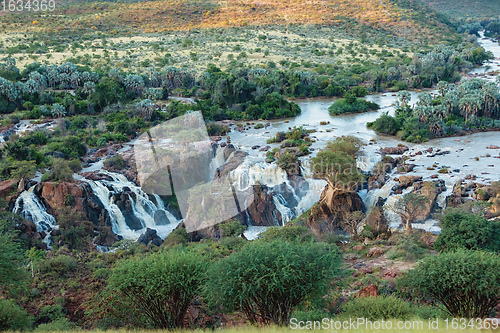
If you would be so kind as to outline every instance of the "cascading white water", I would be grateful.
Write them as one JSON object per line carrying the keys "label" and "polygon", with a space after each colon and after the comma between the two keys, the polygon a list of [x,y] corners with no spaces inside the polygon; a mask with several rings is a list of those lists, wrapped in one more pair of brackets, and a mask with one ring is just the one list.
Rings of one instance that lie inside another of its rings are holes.
{"label": "cascading white water", "polygon": [[260,162],[253,164],[247,160],[234,170],[229,173],[229,176],[238,191],[243,191],[254,185],[265,185],[271,188],[275,186],[280,185],[283,183],[288,183],[288,179],[285,171],[280,168],[274,163],[270,164],[265,162]]}
{"label": "cascading white water", "polygon": [[[290,221],[302,213],[304,208],[305,204],[300,205],[302,199],[298,197],[288,179],[286,172],[274,163],[259,162],[254,164],[247,160],[230,173],[229,176],[238,191],[244,191],[255,185],[264,185],[268,186],[273,194],[273,201],[277,209],[280,213],[282,217],[282,224]],[[285,184],[287,191],[291,193],[295,201],[300,204],[295,207],[291,208],[281,193],[277,192],[279,188],[273,189],[281,184]],[[251,203],[245,202],[245,208]],[[315,196],[313,191],[311,197]],[[312,201],[311,206],[315,203]],[[308,198],[307,202],[311,201]],[[306,210],[311,207],[307,207]]]}
{"label": "cascading white water", "polygon": [[212,181],[216,170],[225,163],[224,154],[224,148],[218,147],[215,153],[215,157],[212,160],[209,167],[210,169],[210,175]]}
{"label": "cascading white water", "polygon": [[309,185],[309,189],[305,196],[301,198],[297,206],[297,211],[299,215],[303,213],[313,206],[314,204],[320,200],[321,193],[322,193],[327,183],[323,180],[319,179],[314,179],[313,174],[311,170],[311,166],[310,159],[309,158],[305,159],[301,159],[301,170],[302,174],[306,179]]}
{"label": "cascading white water", "polygon": [[[87,179],[81,176],[75,175],[74,178],[88,183],[91,187],[94,193],[99,199],[108,213],[112,226],[113,232],[125,238],[132,239],[136,239],[148,228],[155,229],[160,237],[164,238],[177,226],[179,222],[165,207],[161,198],[157,195],[152,195],[155,199],[156,203],[150,200],[149,196],[139,187],[130,181],[123,175],[104,170],[99,172],[111,178],[111,180],[103,180],[95,181]],[[141,222],[142,228],[139,230],[133,230],[127,224],[123,213],[114,201],[114,194],[127,192],[130,191],[133,195],[129,195],[133,215]],[[164,210],[170,223],[166,225],[156,225],[154,215],[157,210]]]}
{"label": "cascading white water", "polygon": [[358,193],[363,201],[364,205],[370,210],[377,202],[380,198],[384,199],[384,200],[388,198],[391,193],[392,188],[399,183],[390,178],[381,188],[377,189],[373,189],[369,191],[365,190],[359,191]]}
{"label": "cascading white water", "polygon": [[275,194],[273,197],[273,201],[276,207],[280,213],[282,218],[282,227],[286,223],[290,221],[298,215],[291,209],[286,206],[286,201],[281,194]]}
{"label": "cascading white water", "polygon": [[13,212],[27,219],[35,224],[38,232],[44,232],[47,234],[43,241],[50,246],[50,232],[54,229],[58,229],[57,223],[54,217],[47,212],[45,207],[38,197],[34,194],[35,185],[26,191],[22,192],[16,200]]}

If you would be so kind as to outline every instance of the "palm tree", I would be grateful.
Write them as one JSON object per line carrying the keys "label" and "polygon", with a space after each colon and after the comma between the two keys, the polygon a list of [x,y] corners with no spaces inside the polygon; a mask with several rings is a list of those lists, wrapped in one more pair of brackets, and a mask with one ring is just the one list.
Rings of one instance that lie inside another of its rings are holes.
{"label": "palm tree", "polygon": [[55,118],[64,116],[66,113],[66,109],[61,105],[57,103],[56,103],[52,105],[52,108],[51,113],[54,118],[55,116]]}
{"label": "palm tree", "polygon": [[87,101],[88,101],[87,105],[88,109],[87,112],[90,113],[91,107],[91,95],[94,91],[95,93],[95,84],[92,82],[85,82],[83,87],[83,91],[87,96]]}

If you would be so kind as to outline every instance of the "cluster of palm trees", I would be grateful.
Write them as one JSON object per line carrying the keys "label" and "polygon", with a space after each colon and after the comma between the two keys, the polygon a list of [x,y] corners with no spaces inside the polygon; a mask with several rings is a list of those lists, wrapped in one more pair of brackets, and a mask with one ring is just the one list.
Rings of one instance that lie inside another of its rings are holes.
{"label": "cluster of palm trees", "polygon": [[[445,122],[452,116],[460,116],[464,118],[466,126],[477,126],[480,118],[500,119],[500,93],[498,84],[479,79],[471,79],[463,81],[457,85],[441,81],[437,86],[439,93],[437,96],[433,96],[428,92],[419,93],[419,99],[412,111],[412,115],[418,118],[420,122],[428,124],[429,130],[434,137],[442,136],[446,130],[449,130]],[[410,99],[410,94],[406,91],[401,91],[398,94],[400,100],[397,107],[405,108]]]}

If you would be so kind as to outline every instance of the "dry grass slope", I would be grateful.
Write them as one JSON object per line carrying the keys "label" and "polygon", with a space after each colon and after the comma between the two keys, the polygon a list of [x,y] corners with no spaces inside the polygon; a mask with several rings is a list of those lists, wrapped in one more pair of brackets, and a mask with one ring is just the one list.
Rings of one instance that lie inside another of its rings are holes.
{"label": "dry grass slope", "polygon": [[276,25],[307,24],[364,26],[386,31],[401,37],[417,40],[424,35],[439,39],[441,34],[449,33],[449,27],[442,23],[433,11],[426,10],[425,19],[420,10],[415,10],[416,6],[408,6],[419,0],[407,0],[398,6],[401,1],[377,0],[313,0],[309,1],[293,0],[252,0],[248,1],[238,0],[158,0],[138,3],[119,3],[107,2],[85,3],[60,8],[51,15],[36,16],[38,23],[34,28],[32,24],[34,16],[25,15],[12,18],[12,25],[4,24],[3,29],[10,30],[27,31],[37,29],[44,29],[48,31],[89,30],[136,33],[141,32],[158,32],[176,30],[188,30],[200,28],[241,27],[249,25],[255,26]]}
{"label": "dry grass slope", "polygon": [[497,0],[427,0],[421,0],[421,1],[437,11],[448,15],[456,19],[468,19],[466,18],[480,19],[485,17],[496,18],[500,17],[500,2]]}

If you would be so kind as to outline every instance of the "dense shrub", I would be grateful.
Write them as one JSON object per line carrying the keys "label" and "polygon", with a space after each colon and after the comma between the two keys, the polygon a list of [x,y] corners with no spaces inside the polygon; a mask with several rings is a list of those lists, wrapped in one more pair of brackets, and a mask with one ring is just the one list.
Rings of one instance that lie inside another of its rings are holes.
{"label": "dense shrub", "polygon": [[228,126],[221,125],[213,122],[211,122],[206,125],[207,131],[209,136],[225,136],[228,132],[229,134],[230,130],[228,127]]}
{"label": "dense shrub", "polygon": [[60,276],[64,276],[71,272],[75,270],[77,266],[77,262],[73,257],[66,255],[57,255],[59,256],[42,261],[40,265],[40,269],[42,273],[55,273]]}
{"label": "dense shrub", "polygon": [[370,128],[374,130],[378,133],[394,135],[400,130],[400,123],[394,117],[390,116],[385,112],[384,113],[384,114],[376,120],[377,121],[367,123],[367,127]]}
{"label": "dense shrub", "polygon": [[452,210],[445,215],[440,224],[442,229],[440,234],[434,245],[435,249],[441,251],[451,251],[461,248],[475,250],[483,250],[495,252],[500,251],[500,221],[491,221],[479,215],[459,210]]}
{"label": "dense shrub", "polygon": [[80,171],[82,169],[80,159],[74,159],[69,161],[60,158],[56,158],[52,160],[50,172],[43,175],[46,177],[42,180],[46,181],[50,180],[63,181],[69,181],[73,179],[73,174]]}
{"label": "dense shrub", "polygon": [[204,278],[206,267],[205,259],[196,253],[181,249],[171,250],[151,254],[119,262],[113,270],[109,280],[112,288],[117,290],[128,298],[129,306],[141,309],[155,328],[166,328],[171,329],[181,327],[188,307],[198,293]]}
{"label": "dense shrub", "polygon": [[450,316],[465,318],[483,318],[488,316],[500,300],[500,257],[495,253],[466,250],[458,250],[454,252],[446,252],[433,256],[429,256],[420,261],[415,268],[407,272],[399,281],[400,288],[405,288],[422,294],[440,303]]}
{"label": "dense shrub", "polygon": [[410,318],[414,315],[411,306],[403,300],[394,296],[384,296],[382,295],[378,297],[360,297],[349,301],[342,306],[342,312],[352,318],[365,318],[370,321],[394,319],[406,320]]}
{"label": "dense shrub", "polygon": [[340,253],[336,246],[323,243],[311,243],[285,242],[281,240],[266,242],[260,240],[248,244],[241,250],[215,263],[209,272],[205,290],[208,299],[214,304],[225,306],[227,310],[240,309],[252,323],[257,323],[259,317],[267,324],[288,325],[293,309],[310,295],[322,295],[331,280],[335,275],[340,263]]}
{"label": "dense shrub", "polygon": [[105,160],[104,165],[109,168],[114,168],[118,170],[122,170],[126,165],[126,163],[125,161],[120,154],[117,154]]}
{"label": "dense shrub", "polygon": [[420,233],[414,233],[410,235],[397,235],[399,236],[395,245],[386,254],[387,259],[393,259],[400,258],[406,260],[414,260],[419,259],[424,256],[428,252],[422,247],[426,246],[420,240]]}
{"label": "dense shrub", "polygon": [[34,319],[30,317],[27,312],[14,302],[10,300],[2,299],[0,301],[0,331],[5,331],[30,330]]}
{"label": "dense shrub", "polygon": [[378,110],[379,109],[379,105],[375,103],[371,102],[358,98],[353,95],[350,97],[346,97],[338,100],[328,108],[331,115],[338,115],[348,113],[360,113],[369,111]]}

